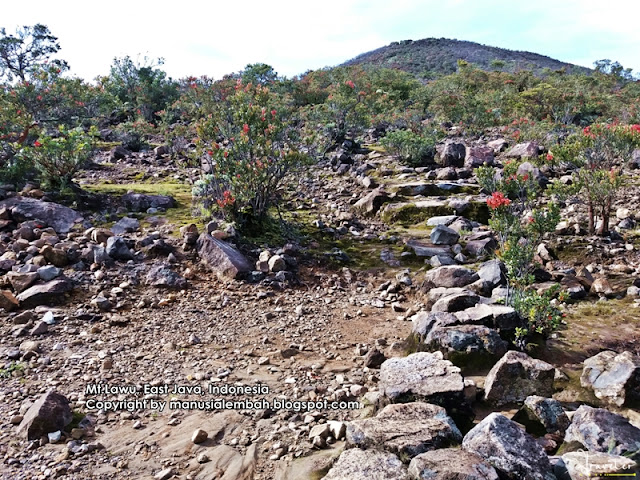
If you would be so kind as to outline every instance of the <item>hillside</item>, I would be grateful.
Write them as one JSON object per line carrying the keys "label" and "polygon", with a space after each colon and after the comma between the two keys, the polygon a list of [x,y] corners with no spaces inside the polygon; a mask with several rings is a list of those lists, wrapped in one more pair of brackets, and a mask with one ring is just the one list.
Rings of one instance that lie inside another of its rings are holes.
{"label": "hillside", "polygon": [[[538,73],[547,68],[554,70],[565,68],[571,72],[589,72],[587,68],[560,61],[546,56],[529,52],[517,51],[483,45],[474,42],[440,38],[429,38],[415,41],[409,40],[394,42],[389,45],[360,55],[344,63],[345,66],[356,65],[385,67],[403,70],[420,77],[427,78],[437,74],[449,74],[456,71],[458,59],[462,59],[483,69],[513,71],[526,69]],[[504,62],[497,66],[496,61]]]}

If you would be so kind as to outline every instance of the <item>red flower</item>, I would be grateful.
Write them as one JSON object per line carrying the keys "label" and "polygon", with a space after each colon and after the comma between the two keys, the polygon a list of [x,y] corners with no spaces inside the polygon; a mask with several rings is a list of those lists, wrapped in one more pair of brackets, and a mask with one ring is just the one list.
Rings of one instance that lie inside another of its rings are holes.
{"label": "red flower", "polygon": [[553,154],[550,151],[548,154],[547,152],[546,159],[548,161],[552,161],[554,158]]}
{"label": "red flower", "polygon": [[224,155],[225,158],[229,157],[228,156],[228,151],[225,151],[223,155]]}
{"label": "red flower", "polygon": [[508,206],[511,202],[511,200],[505,197],[502,192],[494,192],[491,197],[487,199],[487,205],[492,209],[497,209],[504,206]]}
{"label": "red flower", "polygon": [[271,110],[271,114],[274,118],[276,115],[276,110],[274,109],[275,110]]}
{"label": "red flower", "polygon": [[38,141],[35,141],[34,145],[35,147],[39,147],[43,145]]}
{"label": "red flower", "polygon": [[243,132],[246,134],[248,134],[249,130],[249,128],[248,124],[245,123],[243,126]]}
{"label": "red flower", "polygon": [[345,80],[345,85],[349,86],[351,88],[355,89],[355,85],[353,81],[349,80],[347,80],[346,82]]}

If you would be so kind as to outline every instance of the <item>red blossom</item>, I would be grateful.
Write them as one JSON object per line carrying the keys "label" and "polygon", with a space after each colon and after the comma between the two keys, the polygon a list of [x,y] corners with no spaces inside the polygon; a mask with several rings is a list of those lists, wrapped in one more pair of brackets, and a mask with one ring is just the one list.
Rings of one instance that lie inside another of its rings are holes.
{"label": "red blossom", "polygon": [[243,126],[243,132],[246,134],[248,134],[249,130],[249,128],[248,124],[245,123]]}
{"label": "red blossom", "polygon": [[34,144],[35,147],[39,147],[43,145],[38,141],[36,140]]}
{"label": "red blossom", "polygon": [[511,200],[505,197],[502,192],[494,192],[491,197],[487,198],[487,205],[492,209],[497,209],[504,206],[508,206],[511,202]]}
{"label": "red blossom", "polygon": [[548,154],[547,152],[546,159],[548,161],[552,161],[554,158],[553,154],[550,151]]}
{"label": "red blossom", "polygon": [[345,85],[349,86],[351,88],[355,89],[355,85],[353,81],[351,80],[347,80],[346,82],[345,80]]}

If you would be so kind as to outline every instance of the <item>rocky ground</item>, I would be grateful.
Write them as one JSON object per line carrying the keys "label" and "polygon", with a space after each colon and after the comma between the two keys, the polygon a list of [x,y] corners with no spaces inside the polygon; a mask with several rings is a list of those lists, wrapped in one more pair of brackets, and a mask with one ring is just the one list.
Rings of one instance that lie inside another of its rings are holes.
{"label": "rocky ground", "polygon": [[[11,186],[0,186],[0,397],[2,478],[306,479],[417,478],[550,478],[581,478],[588,463],[598,473],[633,472],[640,448],[640,343],[637,208],[640,198],[635,175],[616,207],[615,234],[605,239],[588,237],[580,229],[581,205],[566,205],[558,232],[539,248],[538,289],[559,282],[571,297],[563,327],[544,344],[522,353],[512,345],[514,328],[523,324],[513,310],[499,303],[504,294],[504,269],[490,254],[496,243],[486,225],[489,210],[472,173],[475,166],[533,154],[531,144],[505,150],[504,141],[475,145],[447,144],[440,150],[438,166],[415,169],[404,167],[385,155],[347,144],[290,187],[282,213],[292,238],[240,240],[233,229],[213,222],[192,224],[186,175],[161,152],[114,152],[99,155],[79,181],[86,191],[70,203],[29,186],[19,193]],[[216,399],[246,403],[232,408],[202,403]],[[531,175],[545,175],[529,164]]]}

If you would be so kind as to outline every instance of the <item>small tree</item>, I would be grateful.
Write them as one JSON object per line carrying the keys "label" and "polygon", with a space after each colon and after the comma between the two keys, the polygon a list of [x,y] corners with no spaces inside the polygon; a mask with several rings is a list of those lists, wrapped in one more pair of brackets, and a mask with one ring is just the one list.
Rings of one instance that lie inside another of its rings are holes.
{"label": "small tree", "polygon": [[[57,37],[53,36],[46,25],[39,24],[32,26],[24,26],[17,29],[15,35],[7,34],[5,28],[0,28],[0,77],[4,77],[9,81],[13,81],[15,77],[24,83],[35,68],[41,67],[48,63],[49,58],[60,50],[60,46]],[[62,60],[54,60],[53,63],[62,70],[68,69],[67,63]]]}

